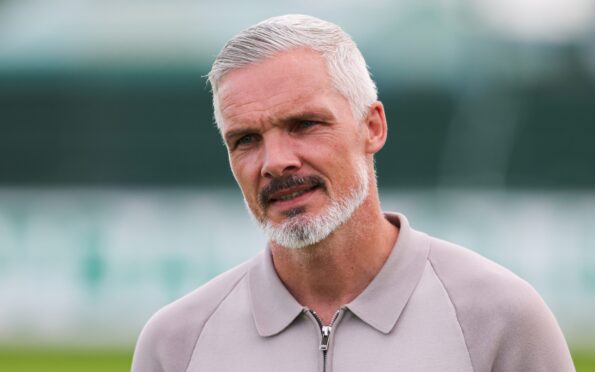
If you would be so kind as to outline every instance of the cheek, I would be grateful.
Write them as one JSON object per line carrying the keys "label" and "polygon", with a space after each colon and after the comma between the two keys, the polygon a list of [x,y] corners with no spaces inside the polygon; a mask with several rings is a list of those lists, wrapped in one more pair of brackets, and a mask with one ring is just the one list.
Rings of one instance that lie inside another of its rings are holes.
{"label": "cheek", "polygon": [[249,200],[253,197],[252,195],[257,191],[259,179],[260,171],[256,162],[251,160],[247,157],[235,157],[230,155],[229,160],[232,173],[236,181],[243,193],[246,199]]}
{"label": "cheek", "polygon": [[228,155],[228,159],[231,171],[237,184],[241,187],[241,168],[239,168],[238,164],[234,160],[231,155]]}
{"label": "cheek", "polygon": [[351,192],[350,190],[359,180],[360,167],[367,168],[365,155],[349,147],[337,146],[333,155],[328,157],[333,160],[330,171],[333,173],[329,175],[333,180],[338,190],[335,192],[342,193]]}

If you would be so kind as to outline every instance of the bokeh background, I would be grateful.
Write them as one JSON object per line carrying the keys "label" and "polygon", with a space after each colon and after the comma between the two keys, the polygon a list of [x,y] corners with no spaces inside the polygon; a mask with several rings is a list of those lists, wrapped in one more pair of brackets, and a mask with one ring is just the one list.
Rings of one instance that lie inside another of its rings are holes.
{"label": "bokeh background", "polygon": [[262,249],[266,240],[250,221],[227,164],[226,151],[212,120],[210,93],[204,77],[220,47],[238,31],[272,15],[303,12],[338,23],[359,43],[377,83],[389,120],[389,142],[377,157],[380,190],[384,208],[404,212],[415,228],[468,247],[508,267],[536,287],[556,315],[575,356],[579,371],[595,370],[595,134],[595,2],[591,0],[444,0],[294,1],[82,0],[0,0],[0,371],[126,371],[135,339],[152,312]]}

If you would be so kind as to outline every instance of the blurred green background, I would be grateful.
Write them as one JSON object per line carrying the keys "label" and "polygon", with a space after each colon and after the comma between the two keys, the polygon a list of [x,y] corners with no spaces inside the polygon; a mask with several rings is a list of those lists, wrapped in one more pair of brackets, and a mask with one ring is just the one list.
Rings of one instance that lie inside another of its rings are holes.
{"label": "blurred green background", "polygon": [[313,2],[267,1],[103,0],[7,0],[0,2],[0,371],[128,371],[133,344],[143,324],[155,310],[260,250],[266,241],[251,223],[228,167],[226,153],[212,120],[210,93],[204,77],[221,45],[238,31],[267,17],[287,13],[307,13],[335,22],[351,34],[362,50],[379,88],[389,121],[389,141],[376,159],[384,209],[405,212],[414,227],[465,245],[506,266],[535,286],[555,313],[575,355],[578,371],[595,370],[595,117],[595,3],[591,0],[517,0],[341,1]]}

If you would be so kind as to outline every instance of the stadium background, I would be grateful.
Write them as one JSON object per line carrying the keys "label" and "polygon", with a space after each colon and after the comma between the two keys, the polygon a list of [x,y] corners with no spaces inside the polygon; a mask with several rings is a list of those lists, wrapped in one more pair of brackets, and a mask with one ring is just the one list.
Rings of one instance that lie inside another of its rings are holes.
{"label": "stadium background", "polygon": [[389,121],[389,142],[376,159],[384,209],[406,212],[413,226],[439,237],[461,243],[501,263],[534,285],[555,313],[576,356],[578,371],[595,370],[595,151],[595,2],[588,0],[460,0],[339,2],[225,1],[6,0],[0,3],[0,371],[127,371],[134,342],[144,322],[155,310],[258,251],[266,241],[251,223],[228,167],[226,153],[212,120],[209,91],[203,78],[220,47],[236,32],[266,17],[290,12],[312,14],[341,24],[360,46],[376,79]]}

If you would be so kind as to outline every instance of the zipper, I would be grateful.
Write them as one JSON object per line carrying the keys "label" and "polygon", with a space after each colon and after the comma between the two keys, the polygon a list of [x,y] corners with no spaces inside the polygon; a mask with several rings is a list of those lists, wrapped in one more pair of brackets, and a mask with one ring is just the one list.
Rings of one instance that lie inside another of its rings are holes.
{"label": "zipper", "polygon": [[321,350],[323,354],[323,372],[326,372],[327,358],[327,354],[329,347],[331,333],[333,329],[334,324],[341,312],[341,308],[335,312],[332,318],[330,323],[328,326],[324,324],[316,312],[312,310],[309,310],[312,315],[317,322],[320,328],[321,334],[321,341],[319,346],[319,350]]}

